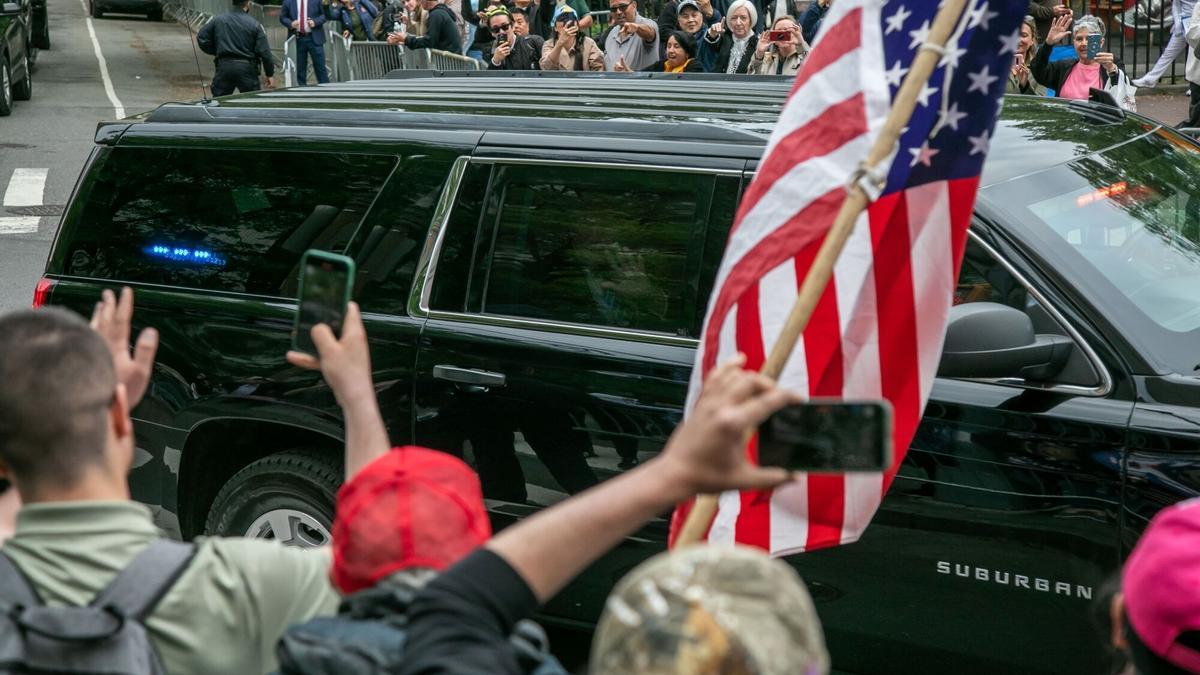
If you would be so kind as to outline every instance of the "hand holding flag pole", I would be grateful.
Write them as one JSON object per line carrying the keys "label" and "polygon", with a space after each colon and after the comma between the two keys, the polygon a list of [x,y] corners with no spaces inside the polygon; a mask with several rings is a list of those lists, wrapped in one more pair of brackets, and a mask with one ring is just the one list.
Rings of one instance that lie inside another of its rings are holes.
{"label": "hand holding flag pole", "polygon": [[[856,173],[847,189],[847,195],[806,276],[779,338],[761,368],[762,373],[773,379],[777,379],[810,319],[833,274],[834,266],[850,235],[858,218],[881,188],[885,177],[873,175],[873,171],[896,150],[901,135],[916,107],[919,96],[937,67],[946,46],[960,21],[968,0],[944,0],[930,27],[926,41],[915,57],[911,67],[895,97],[891,110],[861,169]],[[675,546],[685,546],[703,539],[718,507],[717,495],[699,495],[690,511],[676,541]]]}

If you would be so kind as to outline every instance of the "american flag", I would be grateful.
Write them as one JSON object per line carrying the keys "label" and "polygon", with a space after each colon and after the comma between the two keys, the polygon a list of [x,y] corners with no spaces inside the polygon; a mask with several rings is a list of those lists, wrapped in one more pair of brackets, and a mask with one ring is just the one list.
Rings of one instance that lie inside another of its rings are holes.
{"label": "american flag", "polygon": [[[858,219],[829,284],[779,378],[780,385],[812,396],[857,400],[887,398],[893,406],[895,462],[884,474],[806,475],[774,491],[722,493],[708,541],[754,545],[779,556],[856,541],[869,524],[906,453],[932,387],[980,175],[1029,0],[969,0],[896,150],[878,169],[887,182],[880,195]],[[819,36],[797,79],[772,135],[757,174],[742,199],[711,297],[689,391],[688,409],[693,405],[703,375],[739,351],[747,355],[747,368],[759,368],[773,347],[807,272],[846,195],[845,187],[879,134],[902,81],[929,32],[940,3],[929,0],[836,0],[822,23]],[[673,542],[691,506],[677,508],[671,529]],[[754,439],[746,451],[757,460]]]}

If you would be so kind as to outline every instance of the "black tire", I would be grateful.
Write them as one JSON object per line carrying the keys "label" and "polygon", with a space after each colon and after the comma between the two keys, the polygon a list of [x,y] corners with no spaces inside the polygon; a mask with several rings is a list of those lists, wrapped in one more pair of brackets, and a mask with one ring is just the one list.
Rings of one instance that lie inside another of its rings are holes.
{"label": "black tire", "polygon": [[97,19],[102,18],[103,12],[101,9],[97,0],[92,0],[90,7],[91,10],[90,13],[92,17]]}
{"label": "black tire", "polygon": [[10,115],[13,109],[14,94],[10,67],[7,54],[0,55],[0,117],[6,116]]}
{"label": "black tire", "polygon": [[163,10],[161,6],[153,9],[148,12],[147,17],[150,21],[161,22],[163,19]]}
{"label": "black tire", "polygon": [[[262,458],[241,469],[218,492],[208,513],[205,528],[206,534],[225,536],[248,536],[280,540],[289,545],[310,546],[328,543],[332,525],[336,492],[342,481],[342,465],[332,452],[303,449],[287,451]],[[285,534],[281,528],[270,524],[284,522],[289,526]]]}
{"label": "black tire", "polygon": [[26,74],[25,79],[21,82],[12,86],[12,92],[14,100],[27,101],[31,99],[33,90],[32,75],[32,65],[28,53],[25,56],[25,66]]}
{"label": "black tire", "polygon": [[48,11],[46,16],[42,22],[42,29],[40,33],[37,46],[41,49],[45,50],[49,50],[51,46],[50,32],[49,28]]}

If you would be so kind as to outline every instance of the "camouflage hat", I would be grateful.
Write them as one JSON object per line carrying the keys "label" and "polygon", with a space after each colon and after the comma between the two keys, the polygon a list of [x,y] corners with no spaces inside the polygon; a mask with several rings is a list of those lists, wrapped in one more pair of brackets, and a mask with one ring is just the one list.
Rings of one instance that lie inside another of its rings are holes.
{"label": "camouflage hat", "polygon": [[819,620],[802,579],[785,563],[770,558],[759,550],[743,547],[694,546],[659,555],[643,563],[621,580],[608,600],[593,642],[590,672],[594,675],[614,675],[635,672],[648,675],[827,675],[830,663]]}

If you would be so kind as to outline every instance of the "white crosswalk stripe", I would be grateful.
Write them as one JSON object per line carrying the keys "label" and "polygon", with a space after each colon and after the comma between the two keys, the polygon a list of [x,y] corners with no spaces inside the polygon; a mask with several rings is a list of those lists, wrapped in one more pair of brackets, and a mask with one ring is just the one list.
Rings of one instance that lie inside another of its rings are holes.
{"label": "white crosswalk stripe", "polygon": [[[44,168],[14,168],[3,198],[3,207],[43,206],[44,193],[48,170]],[[0,215],[0,235],[23,234],[34,234],[39,231],[40,217],[21,215],[14,216]]]}

